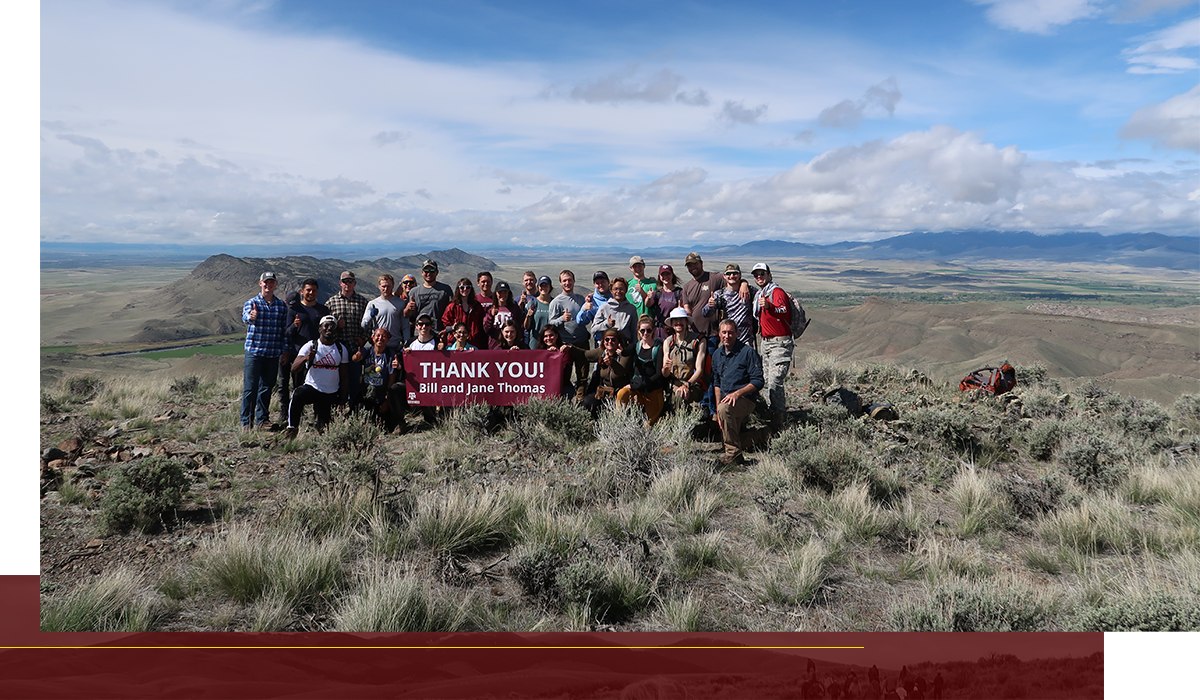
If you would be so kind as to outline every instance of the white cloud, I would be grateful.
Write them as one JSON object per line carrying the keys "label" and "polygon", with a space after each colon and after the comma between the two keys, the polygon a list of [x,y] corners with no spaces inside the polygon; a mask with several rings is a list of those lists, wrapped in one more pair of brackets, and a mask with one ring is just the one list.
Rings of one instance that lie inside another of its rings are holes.
{"label": "white cloud", "polygon": [[1156,143],[1167,147],[1200,152],[1200,84],[1185,93],[1171,98],[1161,103],[1146,106],[1136,111],[1120,131],[1120,138],[1133,140],[1142,139],[1151,139]]}
{"label": "white cloud", "polygon": [[824,110],[818,115],[818,124],[823,127],[855,129],[863,120],[867,110],[878,110],[887,112],[889,117],[894,115],[895,107],[902,97],[898,87],[896,77],[892,76],[880,83],[870,87],[858,101],[844,100]]}
{"label": "white cloud", "polygon": [[411,133],[398,131],[380,131],[371,138],[372,143],[381,148],[387,145],[395,143],[400,143],[411,137]]}
{"label": "white cloud", "polygon": [[1036,34],[1051,34],[1058,27],[1066,25],[1078,20],[1096,16],[1102,11],[1098,0],[972,0],[977,4],[989,6],[985,15],[992,23],[1001,28]]}
{"label": "white cloud", "polygon": [[627,102],[668,103],[672,101],[693,106],[707,106],[711,101],[705,89],[695,89],[689,92],[678,89],[688,80],[665,67],[643,78],[640,74],[640,64],[635,62],[606,76],[575,85],[568,91],[556,84],[545,88],[541,94],[546,97],[565,97],[587,103],[600,103],[617,104]]}
{"label": "white cloud", "polygon": [[[412,243],[485,242],[498,237],[575,245],[593,239],[643,241],[637,232],[660,231],[659,242],[773,237],[815,241],[841,240],[892,232],[978,228],[1045,231],[1070,230],[1192,232],[1200,204],[1188,195],[1194,190],[1195,170],[1172,173],[1107,169],[1119,163],[1098,162],[1087,165],[1033,160],[1015,146],[997,147],[973,133],[939,125],[927,130],[836,148],[767,177],[718,179],[702,168],[683,168],[652,180],[610,189],[562,185],[530,205],[437,211],[394,194],[377,196],[369,184],[341,178],[317,183],[283,173],[267,175],[212,157],[148,158],[128,151],[123,155],[90,137],[72,137],[76,155],[72,160],[44,159],[42,206],[44,239],[135,241],[281,242],[302,235],[306,242],[382,242],[401,236]],[[512,182],[537,180],[537,176],[498,170],[492,173]],[[512,196],[512,184],[496,189],[488,192],[503,201]],[[429,201],[430,191],[421,187],[414,194]]]}
{"label": "white cloud", "polygon": [[548,183],[552,180],[547,176],[535,173],[528,173],[511,171],[503,169],[493,169],[491,173],[493,177],[500,178],[502,185],[543,185]]}
{"label": "white cloud", "polygon": [[717,120],[731,127],[737,124],[754,125],[765,114],[768,108],[765,103],[753,108],[745,107],[744,101],[737,101],[727,100],[716,116]]}
{"label": "white cloud", "polygon": [[1127,71],[1131,73],[1149,74],[1154,73],[1180,73],[1195,70],[1198,66],[1196,59],[1177,53],[1181,49],[1200,46],[1200,18],[1194,18],[1147,36],[1142,44],[1121,52],[1130,65]]}

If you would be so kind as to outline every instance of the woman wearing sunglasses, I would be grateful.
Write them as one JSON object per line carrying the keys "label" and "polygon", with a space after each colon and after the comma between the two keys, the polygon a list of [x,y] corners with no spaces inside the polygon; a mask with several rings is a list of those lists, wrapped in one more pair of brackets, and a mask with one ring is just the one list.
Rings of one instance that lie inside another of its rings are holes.
{"label": "woman wearing sunglasses", "polygon": [[662,343],[655,338],[655,324],[652,317],[644,314],[638,319],[637,340],[629,353],[632,360],[632,373],[628,385],[618,390],[615,397],[617,405],[633,401],[643,408],[647,416],[648,425],[653,426],[662,414],[665,399],[664,388]]}
{"label": "woman wearing sunglasses", "polygon": [[616,392],[628,385],[632,374],[632,355],[622,355],[621,350],[624,344],[624,338],[620,332],[614,329],[609,329],[601,336],[600,349],[589,351],[588,355],[597,354],[596,364],[581,404],[590,411],[596,418],[605,399],[615,399]]}
{"label": "woman wearing sunglasses", "polygon": [[452,340],[450,336],[455,325],[459,323],[465,324],[467,331],[467,339],[469,343],[477,348],[488,348],[488,339],[484,327],[484,321],[485,311],[476,298],[473,286],[469,279],[464,277],[459,280],[450,304],[443,313],[441,320],[445,335],[443,342],[449,344]]}

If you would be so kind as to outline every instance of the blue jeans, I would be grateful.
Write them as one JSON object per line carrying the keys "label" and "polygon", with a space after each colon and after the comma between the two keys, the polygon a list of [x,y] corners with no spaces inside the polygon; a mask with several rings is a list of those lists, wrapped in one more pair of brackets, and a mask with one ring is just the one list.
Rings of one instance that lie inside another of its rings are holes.
{"label": "blue jeans", "polygon": [[275,384],[279,369],[279,356],[267,357],[247,354],[245,358],[241,415],[241,426],[250,426],[252,417],[258,423],[268,423],[270,397]]}

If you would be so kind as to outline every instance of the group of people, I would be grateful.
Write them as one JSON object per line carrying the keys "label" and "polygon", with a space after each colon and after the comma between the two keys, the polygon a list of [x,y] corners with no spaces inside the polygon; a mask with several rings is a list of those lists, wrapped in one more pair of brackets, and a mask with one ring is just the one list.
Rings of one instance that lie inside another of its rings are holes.
{"label": "group of people", "polygon": [[792,362],[794,299],[774,283],[770,266],[756,263],[746,280],[738,263],[728,263],[720,276],[706,270],[700,254],[690,253],[683,262],[690,279],[682,284],[670,264],[660,265],[656,278],[647,277],[645,259],[636,255],[629,259],[629,275],[610,278],[604,270],[593,273],[591,290],[578,290],[572,270],[560,271],[556,295],[552,278],[525,271],[519,294],[486,270],[453,286],[438,281],[439,267],[434,259],[423,262],[420,281],[408,274],[397,284],[392,274],[378,276],[379,296],[369,301],[358,292],[354,271],[342,272],[339,292],[320,304],[318,280],[307,279],[283,301],[273,294],[279,280],[274,272],[261,273],[260,294],[244,303],[242,318],[248,325],[241,420],[244,429],[277,427],[269,419],[270,395],[278,383],[282,421],[291,437],[296,434],[304,407],[313,404],[318,431],[328,423],[332,407],[340,403],[372,411],[391,430],[405,430],[404,355],[418,350],[539,349],[565,353],[562,393],[596,413],[606,400],[639,404],[652,424],[666,411],[694,403],[717,419],[725,448],[724,463],[741,463],[746,442],[741,427],[755,407],[755,395],[764,392],[771,414],[771,431],[782,429],[786,408],[783,383]]}

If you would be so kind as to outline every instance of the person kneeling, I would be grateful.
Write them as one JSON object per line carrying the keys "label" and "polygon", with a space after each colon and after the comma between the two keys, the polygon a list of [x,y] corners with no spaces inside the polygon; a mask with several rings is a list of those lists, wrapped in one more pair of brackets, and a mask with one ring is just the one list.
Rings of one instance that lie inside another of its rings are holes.
{"label": "person kneeling", "polygon": [[600,349],[588,351],[588,355],[598,355],[595,367],[581,405],[589,410],[593,418],[597,417],[604,400],[614,398],[617,391],[628,385],[631,375],[631,356],[621,354],[623,337],[619,331],[611,329],[602,334]]}
{"label": "person kneeling", "polygon": [[632,357],[632,375],[628,385],[618,390],[615,398],[618,405],[634,401],[646,411],[648,425],[653,426],[661,416],[664,404],[664,380],[662,370],[663,356],[661,343],[655,338],[655,325],[652,317],[643,314],[638,321],[637,332],[638,338],[629,353]]}
{"label": "person kneeling", "polygon": [[713,381],[717,406],[716,413],[721,430],[725,453],[720,461],[723,466],[744,463],[741,429],[743,423],[755,409],[754,397],[764,384],[761,360],[757,352],[750,346],[738,340],[738,327],[733,321],[725,320],[719,326],[720,343],[713,355]]}
{"label": "person kneeling", "polygon": [[330,419],[331,408],[336,401],[345,402],[348,394],[348,372],[349,352],[341,343],[334,340],[338,320],[330,314],[319,320],[319,339],[307,343],[301,347],[292,366],[293,371],[297,371],[302,367],[308,368],[304,384],[296,388],[292,394],[288,417],[287,437],[291,439],[296,436],[304,407],[310,404],[314,407],[317,431],[322,432]]}
{"label": "person kneeling", "polygon": [[388,432],[405,433],[407,426],[404,416],[406,406],[404,393],[405,387],[401,380],[402,372],[399,358],[386,348],[391,335],[387,329],[380,327],[372,335],[372,344],[359,350],[351,359],[356,362],[363,362],[363,381],[365,388],[362,404],[370,410],[373,418],[383,423]]}

